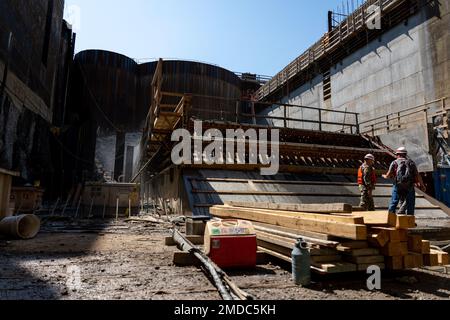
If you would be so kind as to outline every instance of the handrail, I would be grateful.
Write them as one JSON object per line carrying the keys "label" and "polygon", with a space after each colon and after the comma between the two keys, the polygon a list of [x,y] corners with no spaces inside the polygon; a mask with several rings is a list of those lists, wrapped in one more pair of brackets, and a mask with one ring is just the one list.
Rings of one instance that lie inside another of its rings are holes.
{"label": "handrail", "polygon": [[[296,129],[290,125],[291,122],[300,123],[318,124],[318,131],[332,131],[333,128],[328,128],[324,126],[337,126],[345,130],[350,130],[350,133],[359,134],[359,114],[354,112],[347,112],[339,110],[333,110],[289,104],[280,103],[256,102],[249,100],[228,99],[224,98],[193,94],[191,97],[194,100],[191,106],[194,112],[204,112],[208,114],[215,114],[219,115],[217,120],[232,119],[235,123],[239,123],[240,119],[251,119],[255,125],[258,119],[269,120],[278,120],[285,123],[281,127]],[[195,98],[206,98],[218,101],[227,101],[236,103],[236,107],[233,111],[229,108],[223,109],[216,108],[207,110],[195,106]],[[289,109],[297,108],[300,110],[310,110],[317,112],[307,118],[295,118],[289,117]],[[326,114],[344,114],[348,116],[343,122],[331,121],[327,121]],[[257,113],[253,111],[257,105],[267,106],[267,114]],[[252,110],[252,113],[241,112],[243,104],[247,104],[247,107]],[[273,107],[279,115],[270,113],[269,107]],[[212,119],[202,119],[205,120],[214,120]]]}
{"label": "handrail", "polygon": [[[391,127],[401,128],[406,122],[402,122],[400,119],[424,113],[428,122],[429,116],[434,117],[440,112],[444,114],[450,111],[450,108],[446,106],[446,101],[449,97],[443,97],[414,107],[405,109],[400,111],[391,113],[386,115],[377,117],[369,120],[364,121],[360,123],[362,133],[370,133],[370,132],[374,135],[376,131],[385,129],[390,130]],[[430,115],[428,113],[431,108],[430,104],[435,104],[437,103],[441,103],[441,107],[436,114]],[[383,121],[377,121],[383,119]]]}
{"label": "handrail", "polygon": [[[414,107],[409,108],[399,111],[401,112],[405,112],[417,109],[421,109],[425,106],[442,101],[444,98],[444,100],[448,98],[447,97],[443,97],[443,98],[438,99],[418,105]],[[392,115],[396,115],[400,112],[392,112],[392,113],[375,118],[368,120],[360,122],[361,125],[377,120],[382,119],[387,119],[385,118]]]}
{"label": "handrail", "polygon": [[353,29],[352,33],[358,31],[365,26],[366,14],[368,8],[372,5],[376,5],[381,6],[383,12],[390,10],[396,5],[407,0],[368,0],[358,8],[343,21],[333,30],[327,33],[322,37],[307,50],[283,69],[269,81],[260,88],[256,93],[256,97],[258,100],[262,100],[283,85],[301,71],[305,69],[327,53],[331,51],[351,34],[349,30],[352,29],[348,26],[352,25]]}

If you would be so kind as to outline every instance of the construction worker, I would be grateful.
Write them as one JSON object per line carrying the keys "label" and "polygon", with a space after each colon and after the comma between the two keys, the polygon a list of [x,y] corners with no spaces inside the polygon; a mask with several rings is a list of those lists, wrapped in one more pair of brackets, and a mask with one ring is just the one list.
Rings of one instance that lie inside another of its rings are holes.
{"label": "construction worker", "polygon": [[375,158],[372,154],[367,154],[364,159],[364,162],[361,166],[358,171],[358,183],[361,193],[361,199],[360,206],[366,211],[375,211],[375,206],[373,196],[373,191],[375,187],[377,180],[376,173],[374,168]]}
{"label": "construction worker", "polygon": [[415,185],[425,191],[426,189],[422,179],[418,171],[416,164],[412,160],[407,158],[408,152],[403,146],[396,151],[397,160],[393,161],[387,173],[382,177],[386,179],[393,179],[394,183],[391,202],[389,208],[389,213],[396,213],[397,206],[400,206],[397,214],[402,214],[415,215],[415,202],[416,200]]}

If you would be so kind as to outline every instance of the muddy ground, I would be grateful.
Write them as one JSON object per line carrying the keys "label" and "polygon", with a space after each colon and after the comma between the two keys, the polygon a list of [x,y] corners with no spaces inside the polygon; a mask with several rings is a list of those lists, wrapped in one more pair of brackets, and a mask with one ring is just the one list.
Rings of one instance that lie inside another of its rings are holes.
{"label": "muddy ground", "polygon": [[[175,247],[164,246],[164,238],[169,235],[170,223],[114,222],[87,220],[75,222],[64,220],[46,222],[37,238],[27,241],[12,241],[0,240],[0,299],[59,299],[80,300],[97,299],[182,300],[215,300],[221,298],[202,270],[196,267],[178,267],[173,265],[172,260]],[[291,284],[289,266],[273,261],[265,265],[258,266],[256,270],[228,272],[230,276],[240,287],[258,299],[319,299],[450,299],[450,275],[443,273],[419,270],[383,274],[382,290],[372,292],[367,289],[366,283],[367,275],[357,274],[330,276],[314,276],[314,282],[309,289],[301,288]]]}

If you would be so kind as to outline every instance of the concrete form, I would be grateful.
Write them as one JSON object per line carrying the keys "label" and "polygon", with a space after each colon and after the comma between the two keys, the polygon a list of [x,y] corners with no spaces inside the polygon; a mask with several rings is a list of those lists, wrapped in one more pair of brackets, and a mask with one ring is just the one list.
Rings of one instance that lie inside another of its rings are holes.
{"label": "concrete form", "polygon": [[[450,73],[450,0],[426,2],[418,1],[418,10],[416,14],[404,20],[402,24],[395,25],[383,31],[381,35],[356,51],[345,54],[345,46],[340,49],[344,56],[340,61],[335,60],[330,69],[331,93],[331,100],[324,99],[324,74],[318,73],[309,81],[298,87],[291,85],[284,89],[280,102],[359,113],[361,122],[421,105],[427,102],[450,96]],[[420,115],[411,125],[412,129],[396,132],[394,130],[381,137],[388,146],[395,148],[405,144],[412,152],[413,159],[420,161],[422,171],[433,171],[432,148],[428,142],[428,128]],[[294,111],[288,114],[293,118],[306,118],[312,115],[304,112],[300,113]],[[282,115],[283,109],[266,109],[265,114]],[[441,107],[440,102],[430,106],[430,112],[437,111]],[[324,119],[337,121],[336,114],[324,115]],[[422,157],[425,153],[429,157]]]}

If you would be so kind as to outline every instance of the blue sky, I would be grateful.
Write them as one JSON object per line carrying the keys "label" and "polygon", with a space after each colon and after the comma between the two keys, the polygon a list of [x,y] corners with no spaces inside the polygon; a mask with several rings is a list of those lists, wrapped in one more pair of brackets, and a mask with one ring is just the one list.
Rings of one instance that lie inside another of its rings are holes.
{"label": "blue sky", "polygon": [[185,0],[66,0],[66,7],[76,5],[80,10],[80,28],[77,33],[76,52],[87,49],[102,49],[118,52],[137,59],[154,58],[173,58],[195,60],[216,64],[233,71],[254,73],[273,76],[323,35],[327,28],[327,11],[339,7],[345,0]]}

